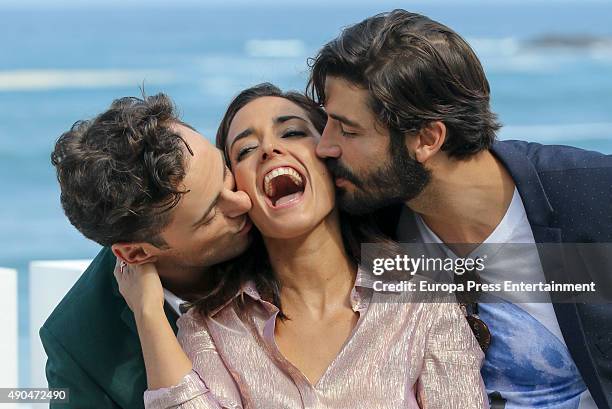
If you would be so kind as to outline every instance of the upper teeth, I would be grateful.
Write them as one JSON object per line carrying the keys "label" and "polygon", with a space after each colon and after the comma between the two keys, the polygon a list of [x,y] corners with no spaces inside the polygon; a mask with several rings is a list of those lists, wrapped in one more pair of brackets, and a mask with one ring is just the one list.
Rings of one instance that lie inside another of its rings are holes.
{"label": "upper teeth", "polygon": [[279,176],[284,175],[288,175],[296,185],[300,186],[303,184],[301,175],[297,171],[290,167],[279,167],[266,174],[264,178],[264,183],[265,193],[269,196],[274,196],[274,189],[271,183],[272,179]]}

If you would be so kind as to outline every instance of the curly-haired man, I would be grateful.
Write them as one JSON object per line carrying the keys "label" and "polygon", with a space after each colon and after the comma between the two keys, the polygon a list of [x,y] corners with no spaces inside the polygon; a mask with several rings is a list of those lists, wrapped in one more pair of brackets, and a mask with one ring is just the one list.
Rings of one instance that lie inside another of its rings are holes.
{"label": "curly-haired man", "polygon": [[39,333],[48,356],[46,371],[50,387],[70,389],[69,404],[53,406],[76,408],[137,408],[143,406],[142,394],[146,388],[145,369],[133,315],[118,291],[113,272],[117,258],[132,264],[155,262],[164,289],[166,314],[175,331],[182,300],[188,301],[205,282],[206,267],[236,257],[248,247],[250,222],[246,214],[252,204],[246,194],[235,190],[234,180],[224,161],[222,153],[192,128],[177,117],[171,100],[162,93],[151,97],[118,99],[103,113],[93,119],[78,122],[58,139],[51,157],[60,183],[62,206],[71,223],[87,237],[105,247],[47,320]]}

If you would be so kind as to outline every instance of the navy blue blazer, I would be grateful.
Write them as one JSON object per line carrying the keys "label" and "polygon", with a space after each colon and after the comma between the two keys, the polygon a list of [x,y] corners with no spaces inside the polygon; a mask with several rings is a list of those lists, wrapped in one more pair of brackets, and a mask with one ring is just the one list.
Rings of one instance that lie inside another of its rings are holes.
{"label": "navy blue blazer", "polygon": [[[612,243],[612,155],[565,146],[545,145],[520,141],[496,141],[490,150],[504,165],[512,177],[521,196],[536,243]],[[553,304],[564,339],[583,379],[599,409],[612,409],[612,304]],[[376,216],[384,232],[394,237],[402,205],[380,211]],[[606,272],[607,288],[612,287],[612,262],[604,266],[596,266]],[[548,260],[541,260],[545,274]],[[416,225],[410,231],[417,232]]]}

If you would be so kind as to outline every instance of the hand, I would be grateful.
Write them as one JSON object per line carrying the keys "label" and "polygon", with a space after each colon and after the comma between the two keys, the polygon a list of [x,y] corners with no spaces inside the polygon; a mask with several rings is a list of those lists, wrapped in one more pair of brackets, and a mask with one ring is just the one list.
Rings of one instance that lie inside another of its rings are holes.
{"label": "hand", "polygon": [[118,260],[115,267],[114,274],[119,286],[119,290],[137,319],[141,317],[146,313],[156,314],[161,311],[163,315],[164,298],[163,289],[156,267],[153,263],[148,263],[137,265],[124,264],[122,272],[120,260]]}
{"label": "hand", "polygon": [[150,390],[170,387],[179,384],[184,377],[192,370],[192,364],[190,360],[182,349],[166,316],[163,309],[164,301],[163,290],[157,270],[153,262],[139,265],[124,265],[123,272],[119,261],[115,267],[114,274],[119,286],[119,290],[134,314],[146,370],[147,385]]}

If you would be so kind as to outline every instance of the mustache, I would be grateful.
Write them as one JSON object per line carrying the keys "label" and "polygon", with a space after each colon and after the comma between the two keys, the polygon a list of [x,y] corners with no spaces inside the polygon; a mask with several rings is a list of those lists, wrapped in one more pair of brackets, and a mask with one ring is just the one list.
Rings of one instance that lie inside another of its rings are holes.
{"label": "mustache", "polygon": [[351,182],[358,187],[362,187],[362,183],[360,179],[349,169],[344,165],[336,158],[327,158],[325,162],[328,169],[333,175],[336,178],[342,178],[347,180]]}

